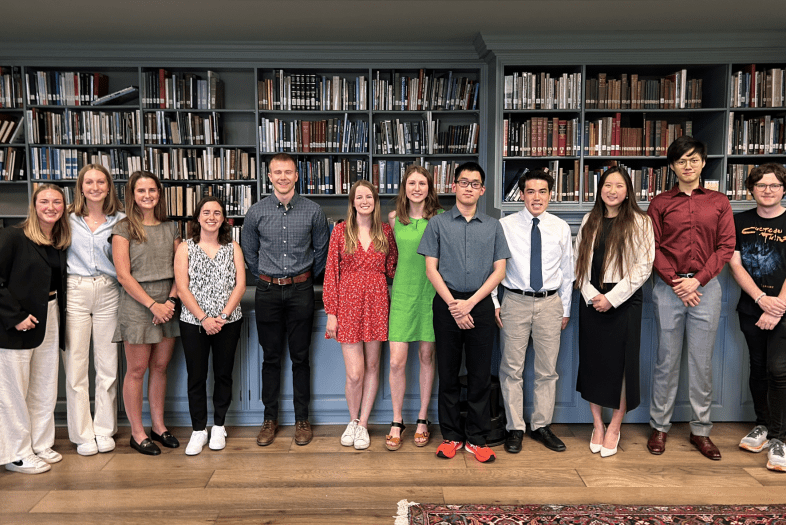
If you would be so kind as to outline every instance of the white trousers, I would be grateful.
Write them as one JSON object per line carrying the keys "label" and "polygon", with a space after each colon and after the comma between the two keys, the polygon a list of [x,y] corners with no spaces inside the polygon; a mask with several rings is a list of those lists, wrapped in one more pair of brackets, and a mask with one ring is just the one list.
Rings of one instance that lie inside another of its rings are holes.
{"label": "white trousers", "polygon": [[[68,284],[65,347],[63,358],[66,381],[67,415],[69,439],[77,445],[93,441],[96,435],[113,436],[117,430],[118,345],[111,342],[116,327],[119,298],[119,287],[115,279],[107,276],[92,277],[68,276]],[[88,375],[91,337],[93,344],[93,357],[95,373],[95,417],[91,418],[90,396]]]}
{"label": "white trousers", "polygon": [[18,350],[14,349],[0,349],[0,464],[5,464],[22,459],[34,453],[42,451],[53,446],[55,437],[54,411],[57,399],[59,336],[59,313],[57,299],[49,301],[45,337],[41,345],[33,349]]}

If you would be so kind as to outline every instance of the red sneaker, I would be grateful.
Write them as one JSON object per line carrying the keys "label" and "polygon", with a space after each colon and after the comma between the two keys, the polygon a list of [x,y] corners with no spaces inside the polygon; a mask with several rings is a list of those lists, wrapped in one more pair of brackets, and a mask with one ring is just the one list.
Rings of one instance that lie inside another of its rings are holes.
{"label": "red sneaker", "polygon": [[466,451],[474,455],[479,462],[483,463],[492,462],[496,459],[496,455],[492,449],[485,445],[480,446],[471,444],[472,443],[467,442],[465,447]]}
{"label": "red sneaker", "polygon": [[438,448],[436,454],[439,457],[447,459],[451,459],[455,456],[457,451],[461,449],[463,445],[463,443],[459,441],[453,441],[445,440]]}

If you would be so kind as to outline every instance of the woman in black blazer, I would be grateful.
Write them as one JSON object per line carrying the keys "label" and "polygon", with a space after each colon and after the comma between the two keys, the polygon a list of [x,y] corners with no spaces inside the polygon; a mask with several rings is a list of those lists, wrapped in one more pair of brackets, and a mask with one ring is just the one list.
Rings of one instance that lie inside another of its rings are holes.
{"label": "woman in black blazer", "polygon": [[70,228],[65,211],[65,196],[58,186],[43,184],[34,193],[30,204],[28,218],[19,226],[0,229],[0,385],[0,464],[4,464],[7,470],[30,474],[36,474],[50,470],[50,464],[61,460],[62,456],[51,449],[55,438],[54,411],[56,402],[59,358],[58,351],[64,344],[64,325],[66,282],[66,249],[70,243]]}

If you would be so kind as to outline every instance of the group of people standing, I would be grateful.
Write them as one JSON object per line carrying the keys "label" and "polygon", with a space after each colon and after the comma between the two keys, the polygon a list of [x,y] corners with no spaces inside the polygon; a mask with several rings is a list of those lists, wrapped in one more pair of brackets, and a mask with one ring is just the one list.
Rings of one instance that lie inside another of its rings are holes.
{"label": "group of people standing", "polygon": [[[758,207],[733,217],[727,197],[702,187],[699,179],[707,157],[704,143],[684,136],[668,147],[667,160],[679,184],[653,199],[646,214],[637,205],[631,179],[622,167],[610,167],[598,181],[599,198],[582,221],[574,245],[569,224],[547,211],[554,180],[546,170],[529,171],[518,180],[525,208],[498,221],[477,210],[486,188],[483,168],[469,161],[455,171],[456,206],[443,214],[430,172],[412,165],[403,176],[394,211],[384,221],[376,188],[360,180],[350,190],[346,219],[331,230],[320,206],[294,192],[298,175],[293,157],[278,153],[268,164],[273,193],[249,208],[239,245],[232,241],[223,202],[211,196],[199,201],[184,243],[175,223],[167,220],[162,183],[150,172],[135,172],[128,181],[124,214],[109,173],[98,164],[80,170],[74,202],[66,213],[64,194],[57,186],[45,184],[36,188],[25,223],[0,230],[0,408],[3,421],[0,460],[11,471],[41,473],[63,458],[53,450],[59,347],[64,350],[69,436],[81,456],[115,449],[118,342],[124,343],[126,360],[123,400],[131,428],[130,447],[149,456],[180,445],[164,424],[166,370],[179,335],[185,351],[192,432],[185,454],[226,447],[225,417],[232,398],[232,372],[241,324],[240,302],[246,286],[244,262],[257,278],[255,301],[257,331],[263,354],[262,397],[266,412],[256,443],[269,446],[277,433],[282,359],[287,348],[292,362],[295,444],[306,445],[313,439],[309,416],[311,370],[309,357],[315,305],[314,278],[324,272],[325,337],[340,342],[346,370],[346,396],[350,420],[339,441],[360,450],[369,447],[368,420],[377,395],[382,342],[390,341],[390,385],[394,417],[384,446],[398,451],[404,440],[403,404],[409,343],[418,344],[420,405],[413,442],[421,448],[430,442],[428,406],[436,373],[439,377],[438,408],[442,438],[435,455],[450,460],[462,447],[483,463],[497,458],[485,441],[490,432],[491,355],[496,325],[501,331],[500,383],[507,417],[506,452],[520,453],[525,432],[523,377],[526,350],[533,339],[535,384],[529,436],[554,452],[567,447],[552,431],[561,332],[569,323],[573,287],[580,291],[578,392],[589,402],[594,424],[589,449],[605,458],[617,453],[624,414],[640,405],[639,354],[644,283],[655,269],[653,300],[659,336],[652,390],[649,452],[663,454],[674,409],[684,340],[688,354],[691,442],[706,458],[721,459],[711,439],[712,355],[720,312],[721,292],[717,277],[727,261],[743,292],[738,309],[751,360],[750,384],[757,424],[739,446],[756,453],[769,448],[767,468],[786,471],[786,353],[786,242],[783,201],[786,168],[769,163],[753,169],[746,183]],[[213,367],[213,425],[209,434],[206,386],[211,351]],[[88,375],[91,341],[95,372],[95,410],[91,416]],[[148,371],[149,435],[142,423],[144,376]],[[466,417],[461,417],[461,363],[466,367]],[[610,423],[604,423],[603,407],[612,409]]]}

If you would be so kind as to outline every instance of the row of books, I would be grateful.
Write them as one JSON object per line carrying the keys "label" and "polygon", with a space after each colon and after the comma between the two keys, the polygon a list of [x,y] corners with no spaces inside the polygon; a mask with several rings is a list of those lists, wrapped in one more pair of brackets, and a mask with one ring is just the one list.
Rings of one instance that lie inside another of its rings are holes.
{"label": "row of books", "polygon": [[264,152],[302,152],[306,153],[323,152],[366,153],[368,149],[368,122],[363,120],[350,121],[349,114],[345,113],[343,118],[333,118],[316,121],[299,120],[287,121],[276,118],[272,119],[262,118],[259,128],[260,150]]}
{"label": "row of books", "polygon": [[228,216],[241,216],[246,214],[255,200],[256,191],[253,185],[239,184],[228,184],[202,184],[165,186],[164,191],[166,198],[167,212],[170,217],[189,217],[193,216],[197,203],[205,196],[216,196],[224,202]]}
{"label": "row of books", "polygon": [[[579,174],[580,172],[578,160],[568,161],[553,160],[548,162],[544,167],[554,178],[554,185],[552,189],[550,200],[556,202],[571,202],[579,200]],[[518,182],[530,169],[525,167],[518,170],[505,186],[503,197],[503,202],[521,202],[523,199]],[[505,173],[505,164],[503,161],[503,173]]]}
{"label": "row of books", "polygon": [[23,127],[22,125],[24,118],[9,114],[0,114],[0,144],[8,144],[17,142],[21,134]]}
{"label": "row of books", "polygon": [[670,75],[655,79],[640,79],[638,74],[621,74],[620,79],[608,78],[606,73],[599,73],[597,78],[588,78],[586,84],[586,109],[675,109],[702,108],[702,91],[703,79],[687,79],[687,70],[683,69]]}
{"label": "row of books", "polygon": [[504,77],[504,110],[550,109],[581,110],[581,73],[564,73],[559,76],[552,77],[550,73],[515,72]]}
{"label": "row of books", "polygon": [[142,104],[144,108],[171,109],[198,109],[205,110],[222,109],[224,105],[224,84],[218,73],[208,70],[206,80],[195,74],[171,72],[161,68],[156,71],[143,71]]}
{"label": "row of books", "polygon": [[460,165],[461,161],[442,161],[432,162],[421,159],[403,161],[395,160],[379,160],[373,163],[372,170],[372,182],[378,189],[379,193],[396,195],[399,191],[400,182],[408,168],[412,165],[421,165],[433,175],[435,191],[439,194],[451,193],[456,168]]}
{"label": "row of books", "polygon": [[163,180],[250,180],[254,178],[256,173],[256,158],[254,154],[237,148],[207,148],[198,150],[178,148],[167,149],[147,148],[145,152],[145,168],[155,174]]}
{"label": "row of books", "polygon": [[41,71],[30,71],[25,73],[25,80],[28,105],[43,105],[76,106],[89,105],[95,100],[108,93],[108,76],[97,72]]}
{"label": "row of books", "polygon": [[568,119],[541,117],[534,117],[523,121],[511,118],[503,120],[503,156],[518,157],[565,156],[579,155],[581,145],[580,138],[581,129],[578,118]]}
{"label": "row of books", "polygon": [[[677,182],[676,176],[667,166],[632,168],[619,162],[619,166],[625,168],[631,178],[636,200],[641,201],[650,201],[657,195],[672,188]],[[594,201],[599,195],[598,182],[602,174],[611,166],[605,166],[591,169],[585,164],[584,169],[584,201]]]}
{"label": "row of books", "polygon": [[144,139],[146,144],[187,145],[217,145],[222,143],[222,131],[220,123],[220,113],[212,112],[205,116],[189,112],[183,112],[173,113],[159,110],[154,112],[145,112],[144,117]]}
{"label": "row of books", "polygon": [[786,152],[786,139],[784,135],[784,117],[765,115],[746,119],[743,114],[735,114],[735,112],[729,112],[728,154],[752,155],[763,154],[782,154]]}
{"label": "row of books", "polygon": [[8,66],[0,66],[0,108],[21,108],[23,105],[23,96],[20,69],[18,66],[6,67]]}
{"label": "row of books", "polygon": [[113,148],[107,151],[93,151],[81,149],[76,149],[45,147],[31,147],[32,173],[32,178],[53,180],[76,179],[80,170],[87,164],[100,164],[107,168],[114,178],[127,179],[132,172],[142,170],[142,160],[139,155],[124,149],[117,149]]}
{"label": "row of books", "polygon": [[755,164],[729,164],[727,168],[728,174],[726,192],[727,197],[731,200],[752,200],[752,195],[747,191],[746,182],[748,174],[758,165]]}
{"label": "row of books", "polygon": [[122,111],[74,111],[67,108],[63,112],[33,108],[27,110],[27,119],[30,144],[97,145],[135,145],[140,143],[140,110]]}
{"label": "row of books", "polygon": [[456,75],[450,70],[446,76],[435,77],[424,69],[420,69],[418,75],[412,77],[393,71],[384,77],[378,70],[372,83],[372,92],[373,110],[382,111],[418,111],[441,110],[477,110],[479,106],[479,82],[470,78]]}
{"label": "row of books", "polygon": [[5,181],[17,181],[26,180],[25,171],[25,152],[23,148],[4,147],[0,149],[0,180]]}
{"label": "row of books", "polygon": [[677,123],[671,123],[665,120],[651,120],[644,117],[642,127],[622,127],[621,114],[617,113],[614,117],[604,117],[593,122],[585,122],[584,151],[586,156],[664,156],[670,144],[681,135],[692,135],[692,121],[687,120]]}
{"label": "row of books", "polygon": [[479,127],[477,123],[462,125],[450,125],[440,132],[440,119],[424,119],[419,122],[402,121],[396,119],[382,121],[374,124],[375,142],[373,151],[377,154],[469,154],[477,152],[477,146]]}
{"label": "row of books", "polygon": [[289,110],[338,111],[367,110],[368,82],[365,76],[357,76],[352,79],[335,75],[331,76],[311,74],[286,74],[281,68],[274,72],[274,78],[263,79],[258,81],[258,105],[260,110],[284,111]]}
{"label": "row of books", "polygon": [[731,83],[731,92],[730,107],[735,108],[748,108],[781,107],[785,106],[786,96],[784,78],[784,68],[757,69],[755,64],[751,64],[732,74]]}

